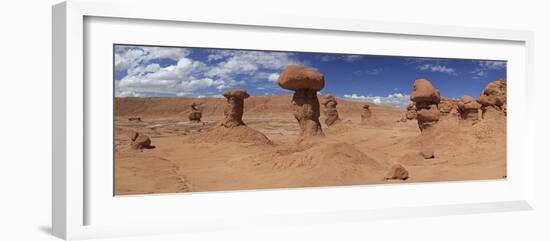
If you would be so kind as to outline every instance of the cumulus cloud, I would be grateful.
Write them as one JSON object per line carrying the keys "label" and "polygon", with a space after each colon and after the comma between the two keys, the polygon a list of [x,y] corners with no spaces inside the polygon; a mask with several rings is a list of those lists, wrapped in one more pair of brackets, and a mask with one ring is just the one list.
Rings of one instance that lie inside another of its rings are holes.
{"label": "cumulus cloud", "polygon": [[434,72],[446,73],[447,74],[456,75],[456,71],[453,68],[442,65],[436,64],[424,64],[418,67],[421,70],[428,70]]}
{"label": "cumulus cloud", "polygon": [[289,65],[300,65],[304,64],[296,58],[293,53],[281,52],[248,51],[247,51],[216,50],[208,56],[209,61],[214,59],[220,61],[206,73],[206,76],[213,77],[227,78],[231,76],[240,74],[247,75],[257,75],[266,72],[264,71],[280,70]]}
{"label": "cumulus cloud", "polygon": [[178,60],[189,55],[191,50],[184,48],[154,47],[125,46],[115,46],[115,71],[125,71],[139,66],[143,64],[146,64],[150,61],[156,59],[165,59]]}
{"label": "cumulus cloud", "polygon": [[[130,95],[137,96],[146,93],[187,96],[192,95],[197,96],[201,93],[214,90],[220,92],[226,89],[245,84],[245,79],[256,82],[263,82],[267,85],[273,85],[277,79],[281,70],[288,65],[303,65],[292,53],[278,52],[220,50],[210,50],[204,62],[190,57],[190,50],[177,48],[164,48],[123,46],[115,48],[115,71],[126,71],[126,75],[117,80],[115,84],[117,96]],[[171,60],[173,64],[161,66],[158,61],[164,59]]]}
{"label": "cumulus cloud", "polygon": [[345,99],[368,102],[376,104],[388,106],[401,108],[405,108],[410,102],[410,95],[406,95],[401,93],[396,93],[390,94],[387,96],[368,96],[358,95],[354,93],[352,94],[345,94],[344,97]]}

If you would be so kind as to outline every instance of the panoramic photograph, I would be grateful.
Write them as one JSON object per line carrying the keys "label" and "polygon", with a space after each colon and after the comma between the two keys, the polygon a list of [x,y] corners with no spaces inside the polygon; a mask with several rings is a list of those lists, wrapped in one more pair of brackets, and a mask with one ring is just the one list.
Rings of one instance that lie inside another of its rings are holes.
{"label": "panoramic photograph", "polygon": [[146,194],[345,186],[362,185],[506,179],[506,114],[507,94],[506,84],[507,62],[502,60],[462,59],[329,53],[295,52],[113,44],[114,124],[114,195]]}

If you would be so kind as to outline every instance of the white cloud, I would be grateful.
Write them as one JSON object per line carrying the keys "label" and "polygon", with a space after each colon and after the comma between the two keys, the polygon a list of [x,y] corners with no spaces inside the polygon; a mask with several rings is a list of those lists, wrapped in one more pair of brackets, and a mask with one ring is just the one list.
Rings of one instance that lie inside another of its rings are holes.
{"label": "white cloud", "polygon": [[[292,53],[274,52],[246,51],[213,50],[208,58],[219,62],[210,64],[189,58],[189,52],[171,48],[165,50],[154,48],[126,47],[115,50],[119,57],[115,57],[119,62],[119,69],[127,69],[127,75],[116,81],[117,95],[133,93],[153,93],[171,95],[196,95],[205,92],[201,90],[214,89],[219,92],[240,85],[244,85],[246,81],[239,79],[240,75],[250,76],[253,81],[265,81],[266,85],[272,85],[278,78],[278,72],[288,65],[302,64]],[[163,67],[152,61],[166,58],[176,60],[175,64]]]}
{"label": "white cloud", "polygon": [[278,79],[280,75],[279,73],[271,73],[270,75],[269,73],[268,79],[269,81],[276,82]]}
{"label": "white cloud", "polygon": [[354,93],[352,94],[345,94],[343,98],[358,101],[370,102],[371,103],[382,105],[395,107],[402,108],[406,107],[410,102],[410,95],[407,95],[400,93],[389,94],[388,96],[368,96],[358,95]]}
{"label": "white cloud", "polygon": [[292,53],[280,52],[247,51],[246,51],[239,51],[217,50],[208,56],[208,59],[221,60],[204,75],[211,77],[228,78],[231,76],[240,74],[247,75],[257,75],[269,70],[281,70],[289,65],[303,65]]}
{"label": "white cloud", "polygon": [[142,95],[134,91],[123,91],[121,92],[117,92],[116,95],[118,97],[141,97]]}
{"label": "white cloud", "polygon": [[455,69],[443,65],[435,64],[424,64],[418,67],[421,70],[428,70],[434,72],[446,73],[447,74],[456,75],[456,73]]}
{"label": "white cloud", "polygon": [[471,72],[470,73],[474,74],[474,78],[477,79],[488,76],[489,71],[496,70],[500,70],[506,68],[506,61],[479,61],[478,63],[478,67],[476,68]]}
{"label": "white cloud", "polygon": [[143,64],[155,59],[165,59],[178,60],[189,55],[191,50],[184,48],[154,47],[123,46],[116,46],[115,51],[115,71],[124,71],[129,70]]}

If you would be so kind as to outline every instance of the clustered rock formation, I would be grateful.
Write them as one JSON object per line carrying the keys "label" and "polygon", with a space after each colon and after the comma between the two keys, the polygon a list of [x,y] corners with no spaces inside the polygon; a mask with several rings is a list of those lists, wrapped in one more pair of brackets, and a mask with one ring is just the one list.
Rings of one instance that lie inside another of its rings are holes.
{"label": "clustered rock formation", "polygon": [[466,95],[464,95],[459,101],[457,107],[458,111],[460,114],[460,118],[464,120],[468,120],[477,121],[479,118],[479,110],[481,106],[473,97]]}
{"label": "clustered rock formation", "polygon": [[482,116],[484,119],[487,114],[492,113],[496,113],[501,112],[506,114],[506,103],[507,99],[506,97],[507,91],[506,89],[507,85],[505,80],[497,80],[488,84],[482,92],[478,98],[477,102],[481,103]]}
{"label": "clustered rock formation", "polygon": [[427,129],[435,124],[439,121],[440,113],[438,106],[441,99],[440,95],[439,90],[435,89],[429,81],[424,79],[419,79],[414,82],[413,91],[410,98],[414,103],[415,107],[416,117],[420,130],[423,131]]}
{"label": "clustered rock formation", "polygon": [[438,106],[441,116],[447,116],[451,114],[456,107],[453,101],[451,100],[442,98]]}
{"label": "clustered rock formation", "polygon": [[287,66],[280,75],[277,81],[280,87],[286,89],[295,91],[292,98],[292,107],[295,117],[299,124],[300,130],[298,141],[314,136],[324,136],[319,120],[320,114],[320,107],[317,95],[317,92],[323,89],[325,83],[323,75],[314,69],[301,66]]}
{"label": "clustered rock formation", "polygon": [[336,107],[338,103],[337,102],[336,98],[332,95],[328,94],[324,98],[321,104],[325,105],[324,106],[324,113],[326,117],[325,122],[326,126],[330,126],[340,121],[339,115],[337,110]]}
{"label": "clustered rock formation", "polygon": [[406,119],[411,120],[415,119],[417,114],[416,113],[416,106],[414,102],[408,105],[406,109],[407,109],[406,115]]}
{"label": "clustered rock formation", "polygon": [[230,90],[223,93],[223,95],[227,100],[227,104],[224,110],[225,118],[221,123],[221,125],[227,128],[232,128],[238,126],[243,126],[246,124],[242,120],[243,113],[244,109],[244,100],[250,96],[246,91],[238,89]]}
{"label": "clustered rock formation", "polygon": [[362,107],[361,120],[364,123],[368,121],[371,117],[372,115],[372,111],[370,109],[370,105],[368,104],[364,104]]}
{"label": "clustered rock formation", "polygon": [[151,148],[151,141],[149,137],[149,136],[146,135],[138,132],[134,132],[130,134],[131,143],[130,144],[131,148],[134,149],[138,150]]}
{"label": "clustered rock formation", "polygon": [[188,116],[189,120],[192,122],[200,122],[202,117],[202,112],[203,111],[199,110],[198,105],[194,102],[190,105],[191,109],[191,113]]}

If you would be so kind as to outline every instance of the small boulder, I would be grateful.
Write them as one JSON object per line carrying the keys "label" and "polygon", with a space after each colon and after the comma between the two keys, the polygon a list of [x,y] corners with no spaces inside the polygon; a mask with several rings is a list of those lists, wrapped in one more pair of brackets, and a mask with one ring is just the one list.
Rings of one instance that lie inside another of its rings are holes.
{"label": "small boulder", "polygon": [[138,132],[134,132],[130,135],[131,143],[131,148],[136,150],[147,149],[152,148],[151,143],[150,137],[146,135]]}
{"label": "small boulder", "polygon": [[386,180],[405,180],[409,178],[409,174],[408,172],[402,165],[398,164],[394,164],[390,169],[386,176],[385,177]]}

